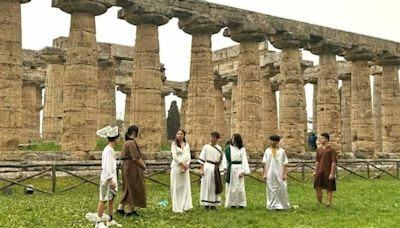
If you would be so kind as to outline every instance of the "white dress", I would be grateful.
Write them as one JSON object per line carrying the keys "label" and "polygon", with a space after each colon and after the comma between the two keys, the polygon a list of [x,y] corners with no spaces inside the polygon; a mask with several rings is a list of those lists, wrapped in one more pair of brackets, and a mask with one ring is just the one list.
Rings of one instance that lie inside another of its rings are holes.
{"label": "white dress", "polygon": [[262,162],[264,163],[267,176],[267,181],[266,185],[267,193],[267,202],[266,207],[271,210],[278,209],[289,209],[290,206],[288,198],[287,182],[283,180],[283,172],[284,166],[288,164],[288,160],[285,151],[281,148],[277,149],[275,157],[273,156],[271,148],[267,148],[265,151]]}
{"label": "white dress", "polygon": [[[221,156],[223,156],[221,146],[215,145],[221,152],[220,152],[215,148],[209,144],[203,146],[200,154],[198,162],[204,165],[203,169],[204,173],[201,179],[200,200],[200,205],[205,206],[216,206],[220,205],[220,196],[215,193],[215,181],[214,176],[215,164],[209,162],[218,162],[221,160]],[[222,161],[218,168],[220,171],[222,168]]]}
{"label": "white dress", "polygon": [[[104,149],[102,153],[102,166],[101,164],[102,169],[100,177],[100,193],[99,191],[101,201],[106,201],[110,200],[116,195],[117,187],[118,187],[117,183],[117,166],[115,152],[113,148],[109,145],[107,145]],[[111,189],[108,182],[109,179],[113,179],[112,180],[115,184],[115,188]]]}
{"label": "white dress", "polygon": [[191,157],[190,152],[190,147],[188,143],[186,143],[183,149],[177,146],[174,141],[171,146],[172,158],[170,179],[171,187],[172,211],[176,213],[182,213],[192,208],[193,208],[192,202],[191,189],[190,176],[189,169],[183,172],[179,164],[182,162],[188,165],[190,164]]}
{"label": "white dress", "polygon": [[[239,178],[239,174],[242,173],[246,174],[250,174],[250,171],[246,151],[244,147],[240,149],[235,146],[230,146],[231,163],[242,163],[240,164],[231,164],[230,179],[230,183],[226,183],[225,194],[225,207],[228,208],[234,206],[239,207],[237,206],[247,207],[244,177]],[[225,155],[224,157],[223,162],[223,168],[228,170],[228,163]]]}

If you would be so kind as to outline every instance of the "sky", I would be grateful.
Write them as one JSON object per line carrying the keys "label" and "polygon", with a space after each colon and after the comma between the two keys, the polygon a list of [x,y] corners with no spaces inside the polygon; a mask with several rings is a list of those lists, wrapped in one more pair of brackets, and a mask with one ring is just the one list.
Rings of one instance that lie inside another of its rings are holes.
{"label": "sky", "polygon": [[[324,26],[400,42],[400,15],[400,0],[276,0],[207,0],[211,2],[275,16]],[[52,40],[60,36],[69,36],[70,16],[59,9],[51,7],[51,0],[32,0],[31,2],[22,5],[22,45],[24,49],[41,49],[47,46],[52,46]],[[160,61],[165,64],[167,80],[184,81],[189,80],[191,36],[178,29],[178,19],[173,19],[168,23],[159,28],[160,53]],[[134,46],[135,42],[135,26],[117,18],[118,7],[112,7],[103,15],[96,17],[97,42],[106,42]],[[221,32],[212,36],[212,48],[215,50],[238,44],[225,37],[224,38]],[[125,96],[117,92],[117,118],[123,118]],[[306,85],[307,110],[308,116],[312,116],[312,85]],[[303,52],[303,58],[318,64],[318,57],[307,52]],[[171,100],[177,100],[180,107],[180,99],[174,96],[167,96],[166,101],[167,110]]]}

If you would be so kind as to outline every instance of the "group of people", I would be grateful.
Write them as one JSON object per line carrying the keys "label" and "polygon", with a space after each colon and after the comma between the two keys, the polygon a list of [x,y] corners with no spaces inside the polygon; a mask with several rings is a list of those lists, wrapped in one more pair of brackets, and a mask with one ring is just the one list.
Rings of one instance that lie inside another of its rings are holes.
{"label": "group of people", "polygon": [[[233,134],[223,150],[218,143],[221,135],[217,132],[211,132],[210,137],[210,142],[202,147],[199,157],[201,181],[200,196],[200,205],[209,210],[213,210],[221,204],[221,194],[223,190],[223,183],[225,183],[225,208],[247,208],[245,185],[245,175],[250,174],[248,159],[242,138],[240,134]],[[142,159],[139,147],[135,139],[138,135],[139,130],[137,126],[133,125],[128,128],[121,154],[122,166],[122,196],[116,213],[127,216],[139,216],[135,208],[146,208],[146,191],[144,177],[145,164]],[[289,162],[284,149],[279,146],[280,136],[273,135],[268,138],[270,146],[265,150],[262,161],[263,165],[262,177],[266,184],[267,199],[265,207],[269,210],[285,210],[290,208],[287,189],[288,167]],[[116,195],[117,188],[116,159],[114,150],[116,141],[119,136],[117,127],[106,127],[96,132],[99,136],[108,138],[109,143],[105,148],[102,155],[102,171],[100,181],[100,198],[97,213],[88,213],[86,217],[90,220],[104,225],[119,225],[113,218],[113,200]],[[190,146],[185,137],[186,133],[183,129],[179,129],[171,146],[172,161],[170,174],[172,209],[173,213],[183,213],[193,208],[190,177],[190,163],[191,159]],[[318,205],[322,205],[322,188],[327,191],[327,207],[332,206],[333,193],[336,189],[336,180],[335,182],[337,157],[335,150],[329,145],[329,134],[323,133],[320,137],[320,145],[317,149],[314,176],[314,185]],[[103,213],[106,203],[108,204],[108,216]]]}

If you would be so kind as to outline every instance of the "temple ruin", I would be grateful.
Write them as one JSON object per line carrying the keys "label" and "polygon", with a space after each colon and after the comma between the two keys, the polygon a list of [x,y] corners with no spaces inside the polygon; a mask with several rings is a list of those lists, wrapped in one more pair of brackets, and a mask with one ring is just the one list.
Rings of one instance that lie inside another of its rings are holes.
{"label": "temple ruin", "polygon": [[[400,43],[311,24],[196,0],[53,0],[51,5],[71,15],[70,33],[68,38],[60,37],[55,39],[52,47],[47,47],[40,50],[23,50],[21,43],[21,4],[30,0],[2,0],[0,4],[0,110],[0,153],[16,150],[18,144],[49,140],[59,142],[64,152],[72,153],[76,159],[87,159],[87,152],[94,150],[96,139],[95,131],[104,125],[115,124],[115,88],[126,94],[125,125],[136,124],[141,128],[139,143],[146,154],[158,153],[166,133],[164,97],[172,93],[182,98],[181,115],[182,127],[188,131],[187,138],[194,152],[198,152],[209,139],[209,132],[220,131],[224,140],[234,133],[241,133],[251,157],[259,157],[262,153],[268,135],[277,134],[283,136],[281,145],[291,157],[304,157],[307,137],[307,118],[304,84],[314,84],[314,132],[330,132],[332,143],[341,154],[360,158],[387,157],[400,157],[400,98],[398,68],[400,61]],[[190,80],[185,82],[167,81],[163,72],[169,66],[162,66],[159,55],[158,27],[167,23],[171,18],[179,18],[179,28],[192,37]],[[118,17],[137,27],[135,47],[96,42],[95,17],[106,12],[109,7],[121,7]],[[222,30],[226,38],[236,41],[239,45],[211,52],[211,36]],[[314,66],[313,62],[302,59],[302,49],[319,56],[319,65]],[[39,134],[39,113],[43,109],[42,135]],[[269,44],[281,51],[277,52],[268,49]],[[370,74],[374,77],[374,85],[370,85]],[[344,57],[345,61],[337,61],[337,56]],[[44,88],[44,106],[41,102]]]}

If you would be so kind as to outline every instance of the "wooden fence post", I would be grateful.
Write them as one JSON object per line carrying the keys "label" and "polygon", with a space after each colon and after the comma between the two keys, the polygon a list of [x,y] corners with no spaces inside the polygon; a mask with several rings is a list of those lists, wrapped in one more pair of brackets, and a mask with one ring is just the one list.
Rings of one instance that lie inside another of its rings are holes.
{"label": "wooden fence post", "polygon": [[54,163],[52,166],[52,172],[51,170],[52,176],[52,193],[54,194],[56,191],[56,166]]}

